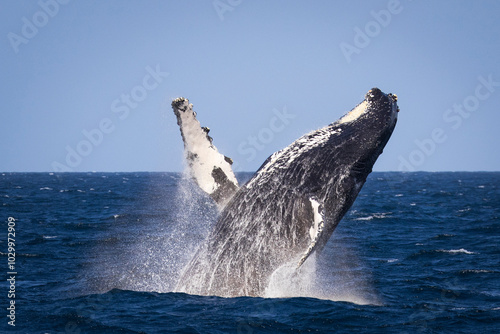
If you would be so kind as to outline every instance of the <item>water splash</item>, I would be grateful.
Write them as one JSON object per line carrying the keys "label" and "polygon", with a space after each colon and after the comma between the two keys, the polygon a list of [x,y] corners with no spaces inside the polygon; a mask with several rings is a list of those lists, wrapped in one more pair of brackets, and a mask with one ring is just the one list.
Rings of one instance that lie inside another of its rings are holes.
{"label": "water splash", "polygon": [[181,178],[176,179],[174,191],[159,188],[165,185],[152,184],[146,193],[151,194],[135,204],[143,207],[140,215],[132,215],[125,213],[113,216],[108,230],[100,243],[96,245],[91,255],[92,261],[86,269],[84,275],[87,282],[87,290],[92,293],[102,293],[115,288],[126,290],[156,292],[169,292],[173,291],[182,270],[207,235],[212,225],[216,221],[217,210],[212,200],[205,195],[184,173]]}
{"label": "water splash", "polygon": [[[147,193],[157,193],[155,197],[146,198],[141,202],[143,214],[136,216],[125,213],[111,216],[109,235],[97,246],[93,255],[96,259],[86,278],[92,285],[91,291],[101,293],[116,288],[126,290],[156,292],[175,292],[181,274],[198,249],[204,245],[206,239],[218,216],[217,208],[213,201],[199,189],[186,173],[176,180],[174,187],[162,192],[154,184]],[[359,262],[340,238],[334,238],[336,244],[333,256],[330,251],[319,257],[313,255],[297,270],[297,259],[284,264],[271,275],[262,297],[269,298],[308,297],[337,301],[344,301],[360,304],[380,304],[378,298],[372,293],[373,289],[367,282],[367,273],[357,269]],[[208,274],[200,271],[199,275],[203,276]],[[200,285],[205,280],[199,279]]]}
{"label": "water splash", "polygon": [[315,285],[317,273],[316,268],[316,257],[311,257],[297,270],[297,261],[293,261],[285,264],[279,268],[271,275],[269,285],[265,290],[264,297],[271,298],[307,297],[313,297],[316,287]]}
{"label": "water splash", "polygon": [[330,267],[323,269],[320,267],[321,261],[317,256],[313,256],[306,261],[299,269],[296,269],[296,261],[287,263],[276,270],[271,276],[269,284],[263,297],[270,298],[308,297],[326,300],[337,301],[343,301],[363,305],[383,305],[379,297],[373,292],[374,288],[368,283],[366,274],[357,275],[347,267],[336,269],[333,275]]}

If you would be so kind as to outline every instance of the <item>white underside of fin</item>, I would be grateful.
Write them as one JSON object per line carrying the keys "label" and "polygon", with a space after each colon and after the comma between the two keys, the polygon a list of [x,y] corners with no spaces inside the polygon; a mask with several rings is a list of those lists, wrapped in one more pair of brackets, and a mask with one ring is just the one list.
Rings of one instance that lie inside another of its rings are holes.
{"label": "white underside of fin", "polygon": [[231,166],[224,155],[218,152],[217,148],[212,144],[211,139],[208,135],[209,128],[202,128],[199,121],[196,118],[196,114],[193,110],[193,106],[186,98],[178,98],[173,101],[172,105],[176,114],[181,131],[184,143],[186,159],[190,173],[202,190],[211,195],[218,189],[219,185],[215,180],[213,176],[214,168],[220,168],[230,181],[238,188],[238,183]]}
{"label": "white underside of fin", "polygon": [[324,217],[322,205],[318,200],[314,198],[310,198],[310,203],[313,210],[313,222],[311,227],[309,231],[311,239],[311,243],[306,251],[299,261],[297,267],[298,268],[301,266],[314,250],[317,243],[322,233],[324,226]]}

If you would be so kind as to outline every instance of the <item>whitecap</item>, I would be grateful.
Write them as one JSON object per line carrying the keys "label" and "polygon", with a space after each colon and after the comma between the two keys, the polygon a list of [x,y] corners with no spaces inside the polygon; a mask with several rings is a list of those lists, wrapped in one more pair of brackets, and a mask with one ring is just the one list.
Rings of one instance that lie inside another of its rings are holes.
{"label": "whitecap", "polygon": [[52,190],[52,188],[48,187],[42,187],[44,188],[40,188],[40,190]]}
{"label": "whitecap", "polygon": [[354,219],[357,220],[371,220],[375,218],[380,219],[386,218],[387,216],[388,215],[392,213],[393,212],[386,212],[388,213],[382,212],[384,213],[376,213],[372,215],[365,217],[361,217]]}
{"label": "whitecap", "polygon": [[454,254],[460,253],[469,254],[476,254],[476,253],[469,251],[465,249],[461,248],[462,249],[443,250],[444,249],[438,250],[438,252],[442,252]]}
{"label": "whitecap", "polygon": [[491,297],[499,297],[500,295],[500,293],[495,291],[480,291],[479,293],[483,295],[485,295]]}
{"label": "whitecap", "polygon": [[466,270],[462,270],[461,273],[494,273],[494,271],[488,270],[479,270],[473,269],[470,269]]}

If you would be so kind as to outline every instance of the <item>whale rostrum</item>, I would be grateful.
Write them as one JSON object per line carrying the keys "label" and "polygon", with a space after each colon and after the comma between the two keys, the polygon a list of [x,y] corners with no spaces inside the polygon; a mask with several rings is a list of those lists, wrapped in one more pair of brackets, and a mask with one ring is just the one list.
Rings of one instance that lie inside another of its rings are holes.
{"label": "whale rostrum", "polygon": [[186,160],[191,176],[201,188],[215,200],[220,209],[218,220],[203,244],[185,268],[175,291],[201,295],[214,295],[227,297],[242,296],[263,296],[273,272],[286,263],[294,263],[297,271],[312,254],[321,252],[337,226],[356,198],[379,155],[381,154],[395,127],[399,110],[396,95],[383,93],[379,88],[373,88],[365,96],[364,100],[337,121],[301,137],[285,148],[271,155],[244,186],[239,187],[231,167],[232,161],[217,150],[208,134],[208,128],[201,127],[187,99],[179,98],[172,102],[184,142]]}

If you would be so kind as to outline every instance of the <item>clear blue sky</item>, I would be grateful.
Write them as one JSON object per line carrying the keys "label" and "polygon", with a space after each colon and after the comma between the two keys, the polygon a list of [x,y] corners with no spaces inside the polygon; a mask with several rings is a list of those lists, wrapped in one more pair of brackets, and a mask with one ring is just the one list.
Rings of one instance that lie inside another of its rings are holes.
{"label": "clear blue sky", "polygon": [[219,150],[237,162],[237,170],[255,170],[273,152],[286,146],[303,134],[334,121],[361,101],[368,90],[375,86],[398,95],[400,108],[399,124],[374,170],[382,170],[500,170],[500,130],[500,1],[426,1],[422,0],[380,1],[256,1],[245,0],[168,1],[4,1],[0,2],[1,74],[0,171],[52,171],[57,168],[77,171],[182,171],[182,141],[170,103],[173,98],[184,96],[192,102],[202,125],[208,126]]}

